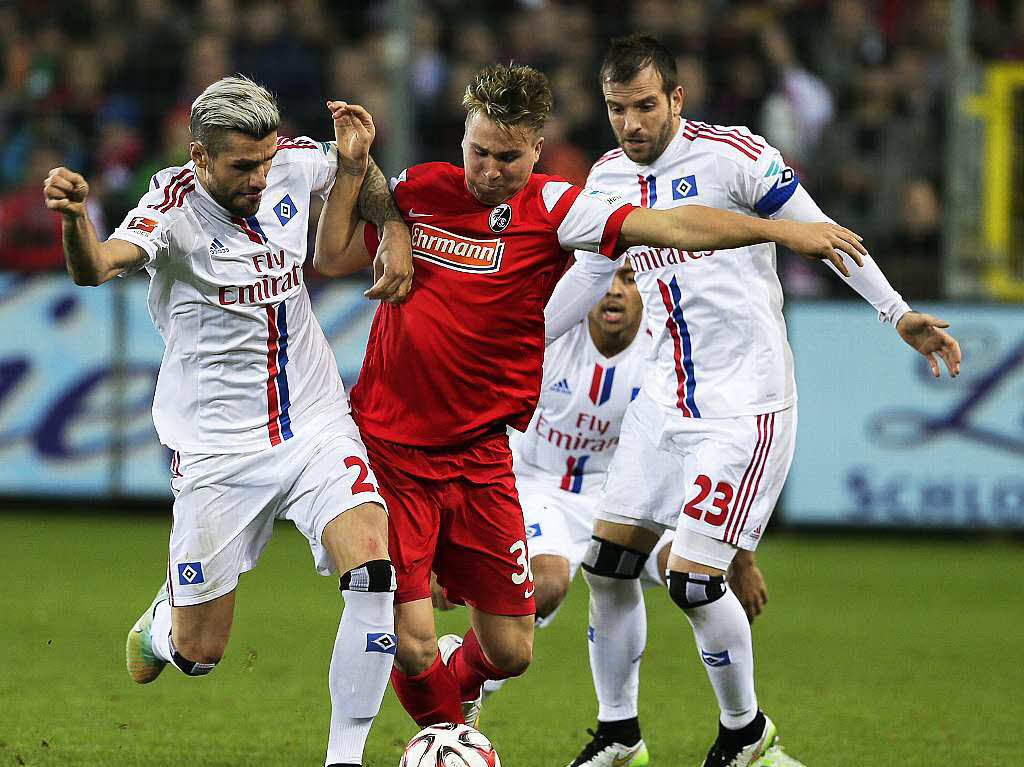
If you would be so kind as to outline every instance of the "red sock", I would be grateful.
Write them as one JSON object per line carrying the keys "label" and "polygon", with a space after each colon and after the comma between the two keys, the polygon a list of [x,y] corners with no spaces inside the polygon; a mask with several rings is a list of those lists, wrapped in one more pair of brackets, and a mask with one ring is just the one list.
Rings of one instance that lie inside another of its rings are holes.
{"label": "red sock", "polygon": [[490,663],[485,656],[475,633],[471,628],[466,634],[460,647],[449,660],[449,667],[460,689],[462,700],[473,700],[479,693],[480,688],[485,680],[499,680],[508,678],[512,675],[502,671]]}
{"label": "red sock", "polygon": [[422,727],[443,722],[464,723],[458,683],[447,666],[443,665],[439,653],[431,667],[418,675],[408,676],[393,668],[391,676],[392,685],[400,702],[417,724]]}

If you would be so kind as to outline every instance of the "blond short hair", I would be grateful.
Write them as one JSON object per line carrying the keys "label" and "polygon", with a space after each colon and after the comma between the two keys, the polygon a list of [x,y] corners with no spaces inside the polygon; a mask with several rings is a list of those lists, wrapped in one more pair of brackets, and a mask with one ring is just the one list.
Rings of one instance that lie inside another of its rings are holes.
{"label": "blond short hair", "polygon": [[540,133],[552,108],[553,99],[547,77],[539,71],[529,66],[509,63],[488,66],[476,74],[467,87],[462,102],[467,112],[467,119],[475,115],[484,116],[507,129],[524,127]]}

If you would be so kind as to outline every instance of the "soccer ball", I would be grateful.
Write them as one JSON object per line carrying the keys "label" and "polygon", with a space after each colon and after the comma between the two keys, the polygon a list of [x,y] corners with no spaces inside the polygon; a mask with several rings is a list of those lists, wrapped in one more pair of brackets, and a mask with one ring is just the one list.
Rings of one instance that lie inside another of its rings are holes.
{"label": "soccer ball", "polygon": [[500,761],[494,748],[487,738],[477,730],[465,724],[443,723],[424,728],[410,740],[402,756],[399,767],[500,767]]}

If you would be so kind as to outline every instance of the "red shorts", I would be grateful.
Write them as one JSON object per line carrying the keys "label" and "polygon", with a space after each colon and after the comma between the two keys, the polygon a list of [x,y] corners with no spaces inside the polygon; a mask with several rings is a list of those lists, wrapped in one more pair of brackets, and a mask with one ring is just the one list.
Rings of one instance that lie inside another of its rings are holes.
{"label": "red shorts", "polygon": [[456,448],[419,448],[400,445],[363,434],[363,439],[389,513],[389,552],[397,573],[396,604],[430,597],[430,574],[432,569],[450,601],[464,603],[487,613],[514,616],[535,614],[534,587],[527,553],[524,523],[515,483],[507,436],[503,433],[485,436]]}

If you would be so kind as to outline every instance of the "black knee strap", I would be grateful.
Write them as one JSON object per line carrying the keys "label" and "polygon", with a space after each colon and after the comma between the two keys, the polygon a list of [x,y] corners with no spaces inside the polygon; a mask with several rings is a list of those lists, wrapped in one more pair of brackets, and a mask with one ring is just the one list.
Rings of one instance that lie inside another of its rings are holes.
{"label": "black knee strap", "polygon": [[189,660],[179,653],[175,647],[172,638],[169,642],[172,653],[172,661],[174,665],[187,675],[192,676],[201,676],[209,674],[216,667],[216,662],[210,663],[201,663]]}
{"label": "black knee strap", "polygon": [[394,592],[397,586],[394,567],[390,561],[381,559],[369,561],[343,574],[340,579],[340,591],[373,592]]}
{"label": "black knee strap", "polygon": [[704,574],[673,571],[668,571],[669,592],[670,596],[675,603],[684,610],[710,604],[721,598],[726,592],[726,581],[725,576],[715,576]]}
{"label": "black knee strap", "polygon": [[648,554],[604,539],[593,535],[582,562],[582,568],[587,572],[597,575],[618,579],[635,579],[639,577],[643,570]]}

